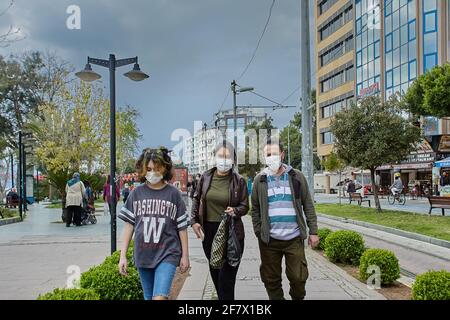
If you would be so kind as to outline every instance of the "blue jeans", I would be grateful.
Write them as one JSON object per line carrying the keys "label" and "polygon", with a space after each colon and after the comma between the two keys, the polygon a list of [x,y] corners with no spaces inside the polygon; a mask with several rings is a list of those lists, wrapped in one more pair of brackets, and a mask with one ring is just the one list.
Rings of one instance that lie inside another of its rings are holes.
{"label": "blue jeans", "polygon": [[173,279],[175,275],[176,270],[176,266],[170,263],[162,262],[155,268],[138,268],[138,270],[140,275],[141,283],[144,293],[144,300],[152,300],[153,297],[160,296],[168,297],[171,289]]}

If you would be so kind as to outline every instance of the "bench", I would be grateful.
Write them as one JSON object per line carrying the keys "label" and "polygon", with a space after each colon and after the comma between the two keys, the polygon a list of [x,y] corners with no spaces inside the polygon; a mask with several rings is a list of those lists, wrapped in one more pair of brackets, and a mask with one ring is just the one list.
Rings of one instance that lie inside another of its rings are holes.
{"label": "bench", "polygon": [[441,208],[442,212],[442,216],[445,216],[445,209],[450,209],[450,197],[434,196],[429,196],[428,198],[430,206],[429,213],[430,216],[431,214],[432,209],[437,208]]}
{"label": "bench", "polygon": [[350,205],[352,202],[353,201],[357,201],[358,205],[361,206],[362,202],[368,202],[369,206],[370,207],[371,207],[370,200],[371,199],[363,198],[360,193],[350,193],[349,202]]}

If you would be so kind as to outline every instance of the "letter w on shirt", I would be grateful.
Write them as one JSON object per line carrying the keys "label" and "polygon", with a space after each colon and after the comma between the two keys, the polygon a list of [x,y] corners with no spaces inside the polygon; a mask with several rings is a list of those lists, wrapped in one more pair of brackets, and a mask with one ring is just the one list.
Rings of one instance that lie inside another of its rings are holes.
{"label": "letter w on shirt", "polygon": [[153,234],[153,243],[159,243],[160,238],[165,222],[165,218],[147,217],[143,217],[144,227],[144,242],[146,243],[150,243],[151,234],[152,236]]}

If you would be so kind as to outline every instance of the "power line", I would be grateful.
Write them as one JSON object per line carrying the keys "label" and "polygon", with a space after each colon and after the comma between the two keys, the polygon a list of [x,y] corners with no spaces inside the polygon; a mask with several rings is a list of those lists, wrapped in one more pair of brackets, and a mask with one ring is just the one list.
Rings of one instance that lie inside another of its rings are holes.
{"label": "power line", "polygon": [[270,7],[269,14],[262,33],[259,39],[256,47],[249,62],[241,74],[237,79],[238,80],[240,80],[244,75],[247,71],[249,67],[253,61],[256,55],[258,49],[260,45],[262,39],[267,29],[271,16],[273,7],[274,7],[275,1],[276,0],[273,0],[271,5]]}

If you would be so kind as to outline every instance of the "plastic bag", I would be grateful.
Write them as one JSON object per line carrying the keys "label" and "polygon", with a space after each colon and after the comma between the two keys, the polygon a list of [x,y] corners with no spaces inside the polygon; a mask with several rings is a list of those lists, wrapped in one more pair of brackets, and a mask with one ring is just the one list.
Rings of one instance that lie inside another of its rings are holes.
{"label": "plastic bag", "polygon": [[213,269],[221,269],[225,261],[226,256],[226,252],[228,233],[227,215],[224,216],[214,237],[212,244],[211,252],[210,265]]}
{"label": "plastic bag", "polygon": [[229,224],[229,228],[227,246],[227,261],[229,265],[233,267],[237,267],[240,263],[242,256],[243,251],[242,250],[241,245],[236,234],[235,229],[235,223],[234,218],[231,218],[231,223]]}

